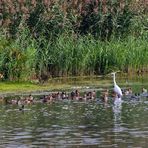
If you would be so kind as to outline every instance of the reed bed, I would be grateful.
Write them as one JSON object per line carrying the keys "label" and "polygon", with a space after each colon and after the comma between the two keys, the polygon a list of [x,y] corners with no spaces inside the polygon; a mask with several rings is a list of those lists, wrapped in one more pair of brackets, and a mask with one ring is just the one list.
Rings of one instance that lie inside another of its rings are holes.
{"label": "reed bed", "polygon": [[137,38],[130,36],[124,39],[112,40],[104,42],[105,41],[96,40],[93,36],[89,35],[85,36],[76,36],[72,33],[66,32],[61,35],[53,42],[49,39],[48,41],[43,38],[38,39],[38,41],[35,40],[28,34],[16,40],[8,40],[1,35],[0,42],[0,70],[3,74],[5,79],[12,80],[24,80],[39,79],[43,75],[54,77],[57,76],[75,76],[104,74],[116,70],[120,70],[127,73],[129,69],[142,69],[147,68],[148,62],[148,48],[147,39],[143,38]]}
{"label": "reed bed", "polygon": [[8,2],[3,0],[0,8],[2,11],[0,23],[1,26],[0,31],[0,72],[1,80],[25,81],[32,80],[46,81],[49,77],[70,76],[79,76],[105,74],[117,70],[125,72],[134,71],[147,71],[148,59],[148,44],[147,9],[147,2],[139,1],[128,1],[124,0],[116,1],[113,0],[109,1],[103,1],[99,0],[93,1],[80,1],[76,0],[68,1],[62,1],[58,0],[54,1],[39,1],[33,0],[29,2],[27,1],[15,1],[14,4],[11,0]]}

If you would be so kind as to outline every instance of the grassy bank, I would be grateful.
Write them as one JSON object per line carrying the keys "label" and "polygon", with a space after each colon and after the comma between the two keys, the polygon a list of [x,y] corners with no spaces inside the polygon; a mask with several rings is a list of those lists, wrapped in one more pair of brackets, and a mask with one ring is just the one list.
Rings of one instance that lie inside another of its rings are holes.
{"label": "grassy bank", "polygon": [[[105,75],[107,76],[91,76],[75,77],[55,78],[49,79],[46,83],[41,85],[41,84],[34,82],[0,82],[0,96],[8,94],[9,95],[22,94],[37,93],[56,91],[61,91],[59,92],[66,90],[75,90],[77,89],[85,91],[86,89],[87,91],[90,89],[96,89],[111,88],[113,87],[113,83],[112,78],[110,75]],[[148,79],[147,75],[143,75],[139,76],[135,75],[130,75],[118,73],[116,76],[116,80],[119,85],[122,88],[127,87],[137,87],[141,89],[143,87],[147,88],[148,86]]]}
{"label": "grassy bank", "polygon": [[59,90],[63,88],[64,89],[69,89],[70,87],[70,85],[68,84],[51,84],[49,83],[45,85],[41,85],[32,83],[28,83],[24,82],[19,83],[15,82],[15,83],[10,82],[12,83],[1,82],[0,85],[0,92],[1,94],[14,93],[26,93],[33,92],[52,91]]}
{"label": "grassy bank", "polygon": [[40,84],[36,82],[0,82],[0,93],[20,93],[31,92],[54,91],[70,90],[83,87],[84,89],[87,86],[92,86],[92,85],[96,87],[96,86],[101,85],[108,83],[108,80],[103,80],[103,78],[102,76],[98,77],[96,76],[90,77],[84,76],[86,77],[68,77],[62,78],[64,77],[58,78],[50,79],[44,84]]}

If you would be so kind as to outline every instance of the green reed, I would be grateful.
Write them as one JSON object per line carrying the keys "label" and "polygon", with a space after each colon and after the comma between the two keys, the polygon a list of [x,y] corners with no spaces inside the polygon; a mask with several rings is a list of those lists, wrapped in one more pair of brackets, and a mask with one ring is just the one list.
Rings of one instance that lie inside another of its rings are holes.
{"label": "green reed", "polygon": [[132,36],[129,36],[123,39],[113,39],[109,41],[104,41],[96,40],[92,35],[82,36],[76,34],[72,32],[65,31],[64,33],[60,35],[54,41],[45,38],[41,36],[37,39],[33,38],[30,34],[28,30],[23,30],[20,34],[17,39],[9,40],[3,36],[0,37],[0,72],[4,75],[4,79],[13,80],[25,80],[38,79],[41,75],[45,75],[54,77],[59,76],[67,76],[90,75],[95,75],[108,73],[112,71],[120,70],[127,73],[130,69],[136,71],[140,69],[147,69],[148,61],[148,49],[147,38],[141,37],[137,38]]}
{"label": "green reed", "polygon": [[75,75],[83,75],[105,73],[115,70],[127,71],[129,67],[133,67],[133,69],[138,69],[147,66],[148,60],[147,40],[146,39],[130,37],[127,38],[122,40],[112,40],[108,42],[102,42],[94,39],[91,35],[85,36],[86,37],[81,36],[77,38],[73,38],[73,36],[67,35],[63,36],[63,35],[58,38],[58,39],[55,44],[54,53],[56,55],[52,56],[58,58],[56,59],[55,68],[57,65],[60,71],[65,71],[65,73],[67,73]]}
{"label": "green reed", "polygon": [[35,62],[34,64],[35,59],[36,47],[34,40],[30,37],[29,31],[28,33],[27,30],[22,30],[21,34],[15,39],[8,39],[4,36],[1,36],[0,39],[0,72],[4,75],[4,79],[13,80],[20,80],[24,79],[26,80],[32,77],[33,73],[34,73],[33,69]]}

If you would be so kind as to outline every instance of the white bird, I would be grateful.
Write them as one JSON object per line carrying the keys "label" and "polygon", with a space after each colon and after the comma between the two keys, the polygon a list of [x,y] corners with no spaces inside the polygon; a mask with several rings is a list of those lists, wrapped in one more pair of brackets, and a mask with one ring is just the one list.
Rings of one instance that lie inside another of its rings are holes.
{"label": "white bird", "polygon": [[119,98],[121,98],[123,94],[122,93],[121,89],[116,83],[115,76],[116,72],[112,72],[114,73],[110,73],[113,75],[114,89],[113,89],[116,94],[118,97]]}

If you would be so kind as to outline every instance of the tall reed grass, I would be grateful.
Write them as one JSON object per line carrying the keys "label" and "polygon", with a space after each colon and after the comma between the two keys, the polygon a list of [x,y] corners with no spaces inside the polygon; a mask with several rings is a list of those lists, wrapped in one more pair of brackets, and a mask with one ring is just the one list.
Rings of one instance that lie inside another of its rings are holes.
{"label": "tall reed grass", "polygon": [[0,72],[4,75],[4,79],[9,80],[22,80],[20,79],[26,80],[31,78],[35,72],[34,67],[35,69],[35,63],[34,63],[36,56],[37,45],[34,40],[30,35],[28,31],[26,30],[22,30],[22,32],[20,33],[18,38],[14,40],[15,39],[9,39],[5,36],[1,34],[0,39]]}
{"label": "tall reed grass", "polygon": [[106,41],[106,42],[94,39],[94,37],[90,35],[84,36],[78,36],[73,33],[65,32],[57,37],[57,38],[54,42],[50,40],[45,40],[44,37],[40,37],[37,41],[30,36],[29,31],[28,33],[25,29],[16,40],[8,40],[3,36],[0,37],[0,72],[4,74],[4,78],[10,80],[29,80],[35,78],[39,78],[42,74],[46,74],[48,76],[68,76],[104,74],[116,70],[127,71],[132,68],[133,69],[140,69],[147,68],[148,62],[148,49],[147,38],[137,38],[130,36],[124,39],[113,39],[110,41]]}

